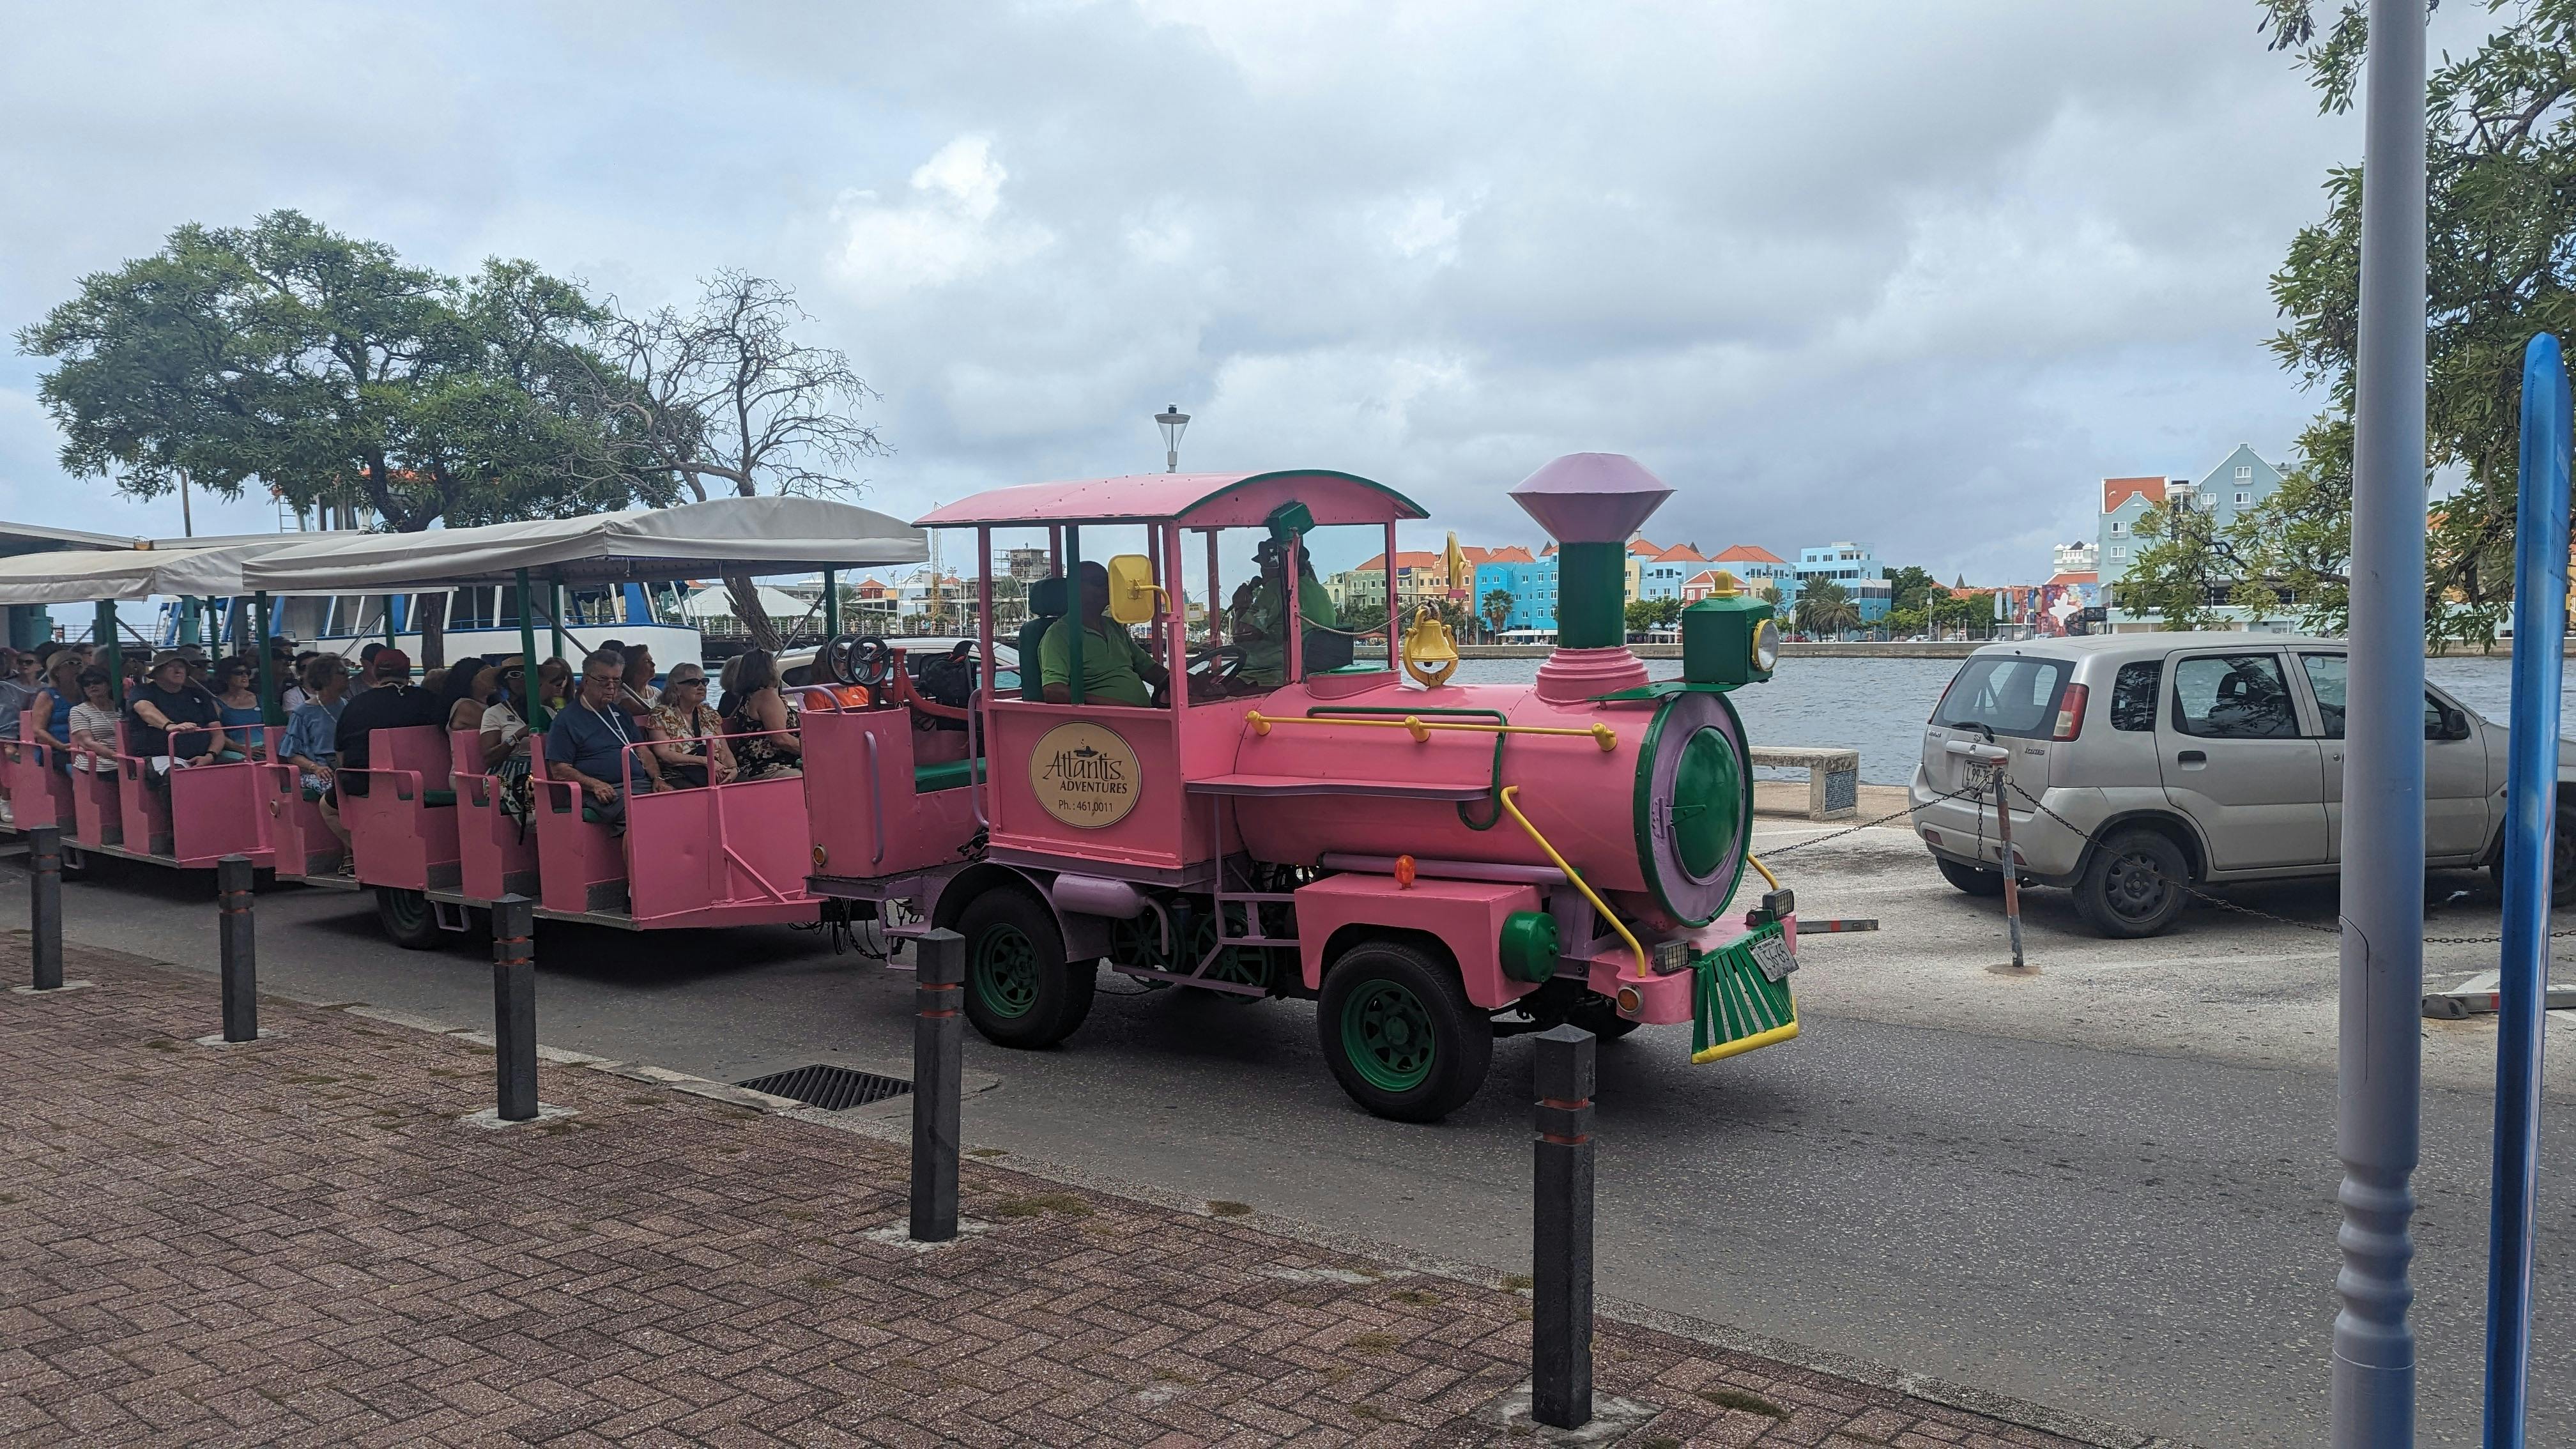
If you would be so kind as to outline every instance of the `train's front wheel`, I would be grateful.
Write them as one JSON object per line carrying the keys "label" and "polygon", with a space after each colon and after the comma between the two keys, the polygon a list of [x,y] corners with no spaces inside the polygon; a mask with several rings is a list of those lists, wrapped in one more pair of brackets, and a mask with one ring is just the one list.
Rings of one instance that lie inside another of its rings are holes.
{"label": "train's front wheel", "polygon": [[1022,891],[1004,888],[985,891],[968,905],[956,924],[967,952],[962,1002],[969,1020],[986,1039],[1005,1047],[1034,1048],[1052,1045],[1070,1035],[1089,1014],[1097,971],[1097,962],[1066,963],[1064,941],[1050,910]]}
{"label": "train's front wheel", "polygon": [[1490,1066],[1493,1037],[1488,1016],[1468,1003],[1456,972],[1421,949],[1402,942],[1376,941],[1344,951],[1324,977],[1317,1015],[1320,1044],[1338,1082],[1353,1099],[1375,1115],[1410,1122],[1435,1122],[1475,1095]]}

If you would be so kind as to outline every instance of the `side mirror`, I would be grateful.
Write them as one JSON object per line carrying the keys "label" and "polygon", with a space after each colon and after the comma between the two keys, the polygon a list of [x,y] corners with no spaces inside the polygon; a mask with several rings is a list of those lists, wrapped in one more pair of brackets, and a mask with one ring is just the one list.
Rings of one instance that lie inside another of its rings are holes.
{"label": "side mirror", "polygon": [[1109,586],[1108,614],[1117,624],[1130,625],[1152,621],[1163,591],[1154,584],[1150,558],[1143,555],[1120,555],[1110,559],[1106,567]]}
{"label": "side mirror", "polygon": [[2429,741],[2442,742],[2465,740],[2472,734],[2466,711],[2450,706],[2440,706],[2438,717],[2428,721],[2426,737]]}

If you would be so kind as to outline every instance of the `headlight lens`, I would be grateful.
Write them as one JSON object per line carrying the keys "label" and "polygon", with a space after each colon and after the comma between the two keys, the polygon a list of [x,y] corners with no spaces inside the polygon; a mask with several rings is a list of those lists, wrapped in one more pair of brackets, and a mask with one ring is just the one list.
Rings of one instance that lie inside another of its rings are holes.
{"label": "headlight lens", "polygon": [[1780,632],[1775,621],[1764,620],[1757,626],[1752,643],[1753,661],[1757,669],[1766,673],[1774,671],[1780,652]]}

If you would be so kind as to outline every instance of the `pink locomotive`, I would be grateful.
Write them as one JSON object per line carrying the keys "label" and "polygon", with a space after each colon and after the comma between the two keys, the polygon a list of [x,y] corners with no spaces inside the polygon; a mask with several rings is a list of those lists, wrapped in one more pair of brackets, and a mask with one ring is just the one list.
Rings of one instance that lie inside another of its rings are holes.
{"label": "pink locomotive", "polygon": [[[895,935],[948,926],[967,937],[967,1016],[994,1043],[1037,1048],[1065,1039],[1088,1015],[1099,964],[1145,982],[1245,996],[1315,998],[1321,1047],[1342,1087],[1372,1113],[1435,1121],[1476,1093],[1498,1036],[1570,1022],[1608,1038],[1647,1023],[1695,1022],[1695,1060],[1715,1060],[1794,1036],[1795,915],[1785,890],[1728,917],[1749,854],[1752,789],[1745,734],[1726,692],[1768,678],[1778,650],[1769,604],[1726,589],[1685,611],[1683,677],[1656,682],[1624,643],[1625,541],[1671,491],[1631,458],[1579,453],[1548,463],[1511,494],[1557,540],[1559,643],[1530,684],[1455,684],[1456,653],[1435,621],[1388,619],[1389,661],[1356,664],[1310,563],[1309,534],[1361,527],[1396,576],[1395,524],[1427,515],[1393,489],[1337,471],[1148,475],[1000,488],[935,510],[920,525],[976,531],[976,686],[962,708],[928,699],[898,653],[873,640],[837,640],[821,664],[841,681],[871,686],[870,706],[804,717],[812,893],[877,910]],[[997,582],[990,564],[995,530],[1045,530],[1047,575]],[[1026,589],[1016,682],[996,663],[996,590]],[[1224,577],[1227,539],[1256,541],[1251,577]],[[1103,558],[1102,538],[1142,539],[1141,550]]]}

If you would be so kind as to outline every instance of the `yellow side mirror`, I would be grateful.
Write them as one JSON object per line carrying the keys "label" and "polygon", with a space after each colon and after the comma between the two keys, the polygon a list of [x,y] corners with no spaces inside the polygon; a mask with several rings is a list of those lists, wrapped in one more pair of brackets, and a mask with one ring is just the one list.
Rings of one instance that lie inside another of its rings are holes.
{"label": "yellow side mirror", "polygon": [[1110,559],[1106,565],[1109,585],[1108,613],[1113,620],[1124,625],[1148,622],[1155,616],[1157,605],[1164,591],[1154,584],[1151,560],[1145,555],[1119,555]]}
{"label": "yellow side mirror", "polygon": [[1428,609],[1419,610],[1415,624],[1403,635],[1401,657],[1406,672],[1426,688],[1438,688],[1458,667],[1459,659],[1452,637],[1439,618]]}

